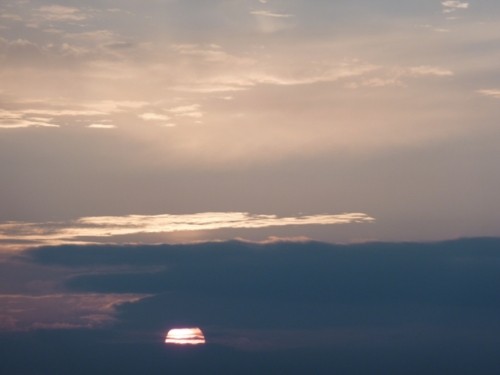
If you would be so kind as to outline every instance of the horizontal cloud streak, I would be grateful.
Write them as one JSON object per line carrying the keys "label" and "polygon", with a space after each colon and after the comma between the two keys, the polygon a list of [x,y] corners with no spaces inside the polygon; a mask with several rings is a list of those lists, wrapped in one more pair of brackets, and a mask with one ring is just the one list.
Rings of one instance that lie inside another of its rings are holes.
{"label": "horizontal cloud streak", "polygon": [[279,226],[322,225],[369,223],[374,221],[375,219],[363,213],[345,213],[334,215],[317,215],[286,217],[279,217],[275,215],[257,215],[239,212],[208,212],[202,213],[179,215],[137,215],[84,217],[73,221],[36,223],[14,221],[0,224],[0,240],[6,242],[23,240],[43,244],[59,244],[76,242],[86,237],[98,238],[149,233],[169,233],[183,231],[200,231],[224,229],[254,229]]}
{"label": "horizontal cloud streak", "polygon": [[500,99],[500,89],[481,89],[483,90],[478,90],[478,93],[485,96],[491,97],[496,99]]}
{"label": "horizontal cloud streak", "polygon": [[251,14],[258,16],[270,17],[277,18],[289,18],[294,16],[290,14],[274,13],[269,11],[261,10],[259,11],[252,11]]}
{"label": "horizontal cloud streak", "polygon": [[460,1],[458,0],[446,0],[441,2],[443,7],[443,12],[446,13],[450,13],[454,12],[459,9],[465,9],[469,8],[469,3]]}
{"label": "horizontal cloud streak", "polygon": [[0,330],[55,329],[95,328],[112,322],[116,306],[126,302],[136,302],[146,295],[130,294],[97,294],[93,293],[83,294],[66,294],[55,294],[34,296],[24,295],[0,295],[0,303],[2,307],[0,314]]}
{"label": "horizontal cloud streak", "polygon": [[95,123],[90,125],[89,124],[88,128],[97,129],[112,129],[116,128],[116,126],[112,124],[105,124]]}

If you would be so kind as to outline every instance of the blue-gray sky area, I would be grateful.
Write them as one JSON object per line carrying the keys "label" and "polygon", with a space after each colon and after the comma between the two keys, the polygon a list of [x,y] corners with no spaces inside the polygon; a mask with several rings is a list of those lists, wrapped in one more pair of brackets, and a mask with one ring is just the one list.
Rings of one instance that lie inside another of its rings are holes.
{"label": "blue-gray sky area", "polygon": [[[33,249],[0,264],[0,372],[7,374],[165,374],[235,374],[305,374],[461,374],[495,375],[500,371],[499,347],[500,317],[500,239],[464,239],[437,243],[372,243],[339,245],[316,242],[281,242],[262,244],[236,241],[169,245],[65,245]],[[177,347],[163,343],[170,328],[201,327],[207,342],[200,347]]]}
{"label": "blue-gray sky area", "polygon": [[[0,237],[5,248],[17,248],[26,243],[137,242],[177,242],[239,238],[261,241],[269,237],[304,237],[331,242],[426,240],[499,235],[500,214],[499,129],[500,94],[498,1],[346,1],[262,0],[41,1],[20,0],[0,3],[0,202]],[[79,223],[114,218],[133,226],[131,216],[156,223],[156,229],[89,234]],[[171,218],[184,223],[194,217],[214,225],[171,229]],[[246,217],[249,222],[218,226],[220,217]],[[355,215],[364,219],[339,224],[338,215]],[[263,215],[276,218],[272,225],[254,226]],[[47,229],[55,226],[65,233],[47,237]]]}

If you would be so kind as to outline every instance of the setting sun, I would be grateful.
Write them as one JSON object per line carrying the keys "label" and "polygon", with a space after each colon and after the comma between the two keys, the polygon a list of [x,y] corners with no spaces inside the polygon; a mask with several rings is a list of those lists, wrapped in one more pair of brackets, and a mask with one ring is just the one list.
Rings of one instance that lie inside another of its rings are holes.
{"label": "setting sun", "polygon": [[182,345],[186,344],[195,345],[204,344],[206,343],[204,335],[200,328],[178,328],[176,329],[171,329],[167,334],[165,341],[165,343],[170,344],[175,344]]}

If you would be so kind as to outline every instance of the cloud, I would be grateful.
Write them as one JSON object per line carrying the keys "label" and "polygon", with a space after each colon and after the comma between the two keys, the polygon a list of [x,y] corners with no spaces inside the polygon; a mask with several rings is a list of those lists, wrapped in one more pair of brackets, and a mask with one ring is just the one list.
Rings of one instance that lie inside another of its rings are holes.
{"label": "cloud", "polygon": [[369,87],[373,88],[386,87],[406,87],[408,78],[433,77],[449,77],[454,76],[454,72],[448,69],[436,66],[420,65],[421,66],[382,68],[376,70],[372,77],[368,76],[357,81],[349,82],[345,85],[346,88],[355,89],[362,87]]}
{"label": "cloud", "polygon": [[255,215],[247,213],[233,212],[209,212],[187,215],[138,215],[116,216],[85,217],[74,221],[64,222],[31,223],[23,222],[8,222],[0,224],[0,239],[5,241],[14,240],[27,240],[46,244],[77,243],[87,237],[99,242],[99,238],[149,233],[169,233],[183,231],[200,231],[226,229],[253,229],[277,226],[322,225],[369,223],[375,220],[371,217],[362,213],[347,213],[336,215],[317,215],[290,217],[279,217],[275,215]]}
{"label": "cloud", "polygon": [[22,38],[11,40],[4,39],[0,37],[0,57],[2,57],[2,62],[8,66],[28,66],[34,62],[43,60],[44,50],[37,44],[29,40]]}
{"label": "cloud", "polygon": [[1,14],[0,17],[1,18],[11,21],[15,21],[17,22],[22,21],[22,17],[18,16],[20,15],[15,14],[3,13],[5,14]]}
{"label": "cloud", "polygon": [[0,110],[0,128],[7,129],[16,129],[36,127],[54,128],[58,128],[61,126],[59,117],[81,117],[88,116],[105,115],[105,112],[85,109],[59,109],[37,108],[30,109],[6,110]]}
{"label": "cloud", "polygon": [[347,78],[361,76],[380,69],[380,67],[369,63],[363,62],[357,59],[351,59],[342,61],[325,61],[307,64],[307,70],[299,64],[284,65],[279,69],[273,69],[268,71],[252,69],[247,72],[235,74],[228,74],[222,75],[212,78],[210,82],[202,82],[200,83],[208,88],[204,91],[208,91],[211,86],[215,89],[211,91],[234,91],[247,90],[259,85],[293,86],[310,85],[320,83],[331,83]]}
{"label": "cloud", "polygon": [[40,117],[32,116],[26,116],[22,111],[8,110],[0,109],[0,129],[13,129],[20,128],[39,127],[56,128],[60,126],[53,123],[51,118]]}
{"label": "cloud", "polygon": [[443,7],[443,12],[446,13],[451,13],[461,9],[465,9],[469,8],[469,3],[460,1],[458,0],[445,0],[441,2],[441,3]]}
{"label": "cloud", "polygon": [[[485,319],[483,328],[487,333],[500,310],[500,303],[496,297],[500,289],[500,278],[495,265],[500,260],[498,251],[499,239],[478,238],[434,243],[372,243],[339,245],[311,242],[244,243],[235,241],[197,244],[147,246],[65,246],[40,248],[28,251],[26,260],[48,267],[66,266],[74,269],[75,275],[65,284],[71,293],[77,292],[111,294],[122,293],[151,295],[134,303],[118,306],[116,317],[126,329],[158,332],[164,325],[193,324],[202,327],[263,330],[312,329],[340,329],[356,327],[359,332],[376,327],[394,329],[398,327],[421,332],[422,324],[431,332],[436,326],[471,327]],[[119,271],[125,266],[160,266],[157,270]],[[109,269],[94,272],[104,266]]]}
{"label": "cloud", "polygon": [[232,55],[223,50],[221,46],[214,44],[205,45],[195,44],[175,44],[171,46],[172,50],[180,55],[187,56],[192,56],[198,59],[201,59],[207,62],[220,63],[240,64],[244,64],[250,62],[251,60],[247,58]]}
{"label": "cloud", "polygon": [[139,109],[144,107],[148,105],[149,103],[145,101],[131,100],[101,100],[99,101],[90,101],[86,103],[83,103],[84,107],[88,108],[89,111],[93,111],[96,113],[106,114],[117,113],[127,111],[133,109]]}
{"label": "cloud", "polygon": [[[62,99],[58,99],[62,104],[52,107],[46,103],[54,100],[52,97],[41,101],[22,103],[24,102],[14,102],[10,104],[21,108],[13,110],[0,109],[0,128],[9,128],[48,127],[59,127],[67,123],[67,118],[72,118],[78,122],[85,118],[109,116],[119,113],[128,113],[133,112],[149,104],[143,101],[111,100],[92,101],[76,103]],[[97,122],[91,123],[87,127],[92,128],[111,129],[117,126],[108,124],[109,120],[88,119],[84,121],[92,120]],[[162,119],[169,119],[166,116]]]}
{"label": "cloud", "polygon": [[34,109],[25,109],[20,112],[27,114],[43,115],[59,117],[66,116],[78,117],[85,116],[89,116],[104,115],[108,113],[102,110],[86,109],[54,109],[42,108],[38,109],[32,108]]}
{"label": "cloud", "polygon": [[169,112],[176,114],[181,114],[191,112],[195,112],[199,110],[200,106],[199,104],[191,104],[193,105],[180,106],[174,107],[169,109]]}
{"label": "cloud", "polygon": [[105,29],[97,29],[99,30],[84,31],[80,32],[68,33],[64,35],[64,38],[73,42],[80,43],[91,46],[108,47],[112,49],[118,47],[124,47],[122,43],[125,43],[127,48],[130,47],[130,44],[122,41],[119,35],[112,31]]}
{"label": "cloud", "polygon": [[66,293],[64,294],[57,294],[30,296],[31,295],[0,294],[0,303],[2,307],[0,314],[0,331],[24,330],[33,329],[60,329],[95,328],[110,324],[114,321],[115,307],[120,304],[127,302],[133,302],[145,297],[145,295],[129,294],[76,294]]}
{"label": "cloud", "polygon": [[451,70],[439,67],[423,65],[419,66],[417,66],[408,68],[408,75],[415,76],[449,76],[453,76],[454,74]]}
{"label": "cloud", "polygon": [[16,120],[8,122],[0,120],[0,128],[3,129],[16,129],[37,127],[52,128],[59,128],[60,126],[56,124],[52,124],[48,123],[40,122],[25,120]]}
{"label": "cloud", "polygon": [[[311,242],[242,243],[237,241],[182,245],[140,246],[65,246],[38,248],[23,254],[20,262],[49,271],[68,271],[59,280],[62,293],[37,295],[1,294],[0,351],[4,373],[74,373],[74,363],[79,363],[78,373],[97,373],[110,369],[121,374],[150,373],[219,373],[222,362],[225,372],[246,374],[283,372],[289,374],[373,373],[377,369],[396,374],[408,373],[408,363],[412,363],[412,374],[467,373],[470,368],[480,375],[498,373],[498,325],[500,282],[498,271],[500,239],[475,238],[435,243],[374,243],[339,245]],[[166,348],[163,340],[168,329],[195,326],[203,329],[208,345],[194,350]],[[18,361],[25,353],[30,353],[30,361]],[[2,287],[12,286],[7,281]]]}
{"label": "cloud", "polygon": [[88,125],[88,128],[97,129],[115,129],[116,127],[116,126],[112,124],[107,124],[96,123]]}
{"label": "cloud", "polygon": [[266,17],[279,18],[286,18],[295,17],[291,14],[275,13],[269,11],[263,10],[260,10],[256,11],[251,11],[250,13],[253,15]]}
{"label": "cloud", "polygon": [[49,5],[38,8],[39,17],[46,21],[81,21],[85,20],[88,16],[81,11],[81,10],[77,8],[59,5]]}
{"label": "cloud", "polygon": [[255,83],[287,86],[298,85],[308,85],[317,83],[334,82],[343,78],[359,76],[378,69],[375,65],[354,62],[351,64],[345,64],[333,65],[329,67],[319,68],[320,72],[315,74],[308,74],[306,73],[290,75],[289,77],[283,75],[261,74],[256,74],[250,78]]}
{"label": "cloud", "polygon": [[257,28],[259,32],[264,33],[270,34],[291,28],[293,22],[289,22],[294,18],[294,15],[286,13],[279,13],[273,12],[266,10],[254,10],[249,13],[254,16],[256,23]]}
{"label": "cloud", "polygon": [[147,113],[143,113],[137,116],[140,118],[147,121],[165,121],[170,119],[170,117],[166,115],[156,113],[148,112]]}
{"label": "cloud", "polygon": [[481,95],[497,99],[500,99],[500,89],[483,89],[481,90],[476,91]]}
{"label": "cloud", "polygon": [[184,117],[199,118],[203,117],[203,112],[199,109],[202,107],[198,104],[193,104],[191,105],[179,106],[168,109],[169,112],[175,116],[180,117]]}
{"label": "cloud", "polygon": [[[200,93],[233,92],[249,90],[259,85],[294,86],[312,85],[319,83],[332,83],[347,78],[361,76],[380,69],[380,67],[357,59],[349,59],[342,61],[325,61],[308,63],[306,68],[299,63],[286,63],[278,68],[274,67],[266,69],[262,69],[256,68],[255,63],[245,62],[241,62],[238,69],[235,71],[222,72],[196,80],[187,85],[174,86],[180,91]],[[184,107],[180,107],[179,111]]]}

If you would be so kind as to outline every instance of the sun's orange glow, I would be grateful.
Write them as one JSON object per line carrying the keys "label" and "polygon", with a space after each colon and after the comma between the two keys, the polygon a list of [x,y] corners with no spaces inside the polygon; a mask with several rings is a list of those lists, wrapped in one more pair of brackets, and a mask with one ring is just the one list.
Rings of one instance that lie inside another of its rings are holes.
{"label": "sun's orange glow", "polygon": [[206,342],[203,332],[198,328],[177,328],[175,329],[171,329],[167,334],[165,341],[165,343],[182,345],[187,344],[194,345],[205,344]]}

